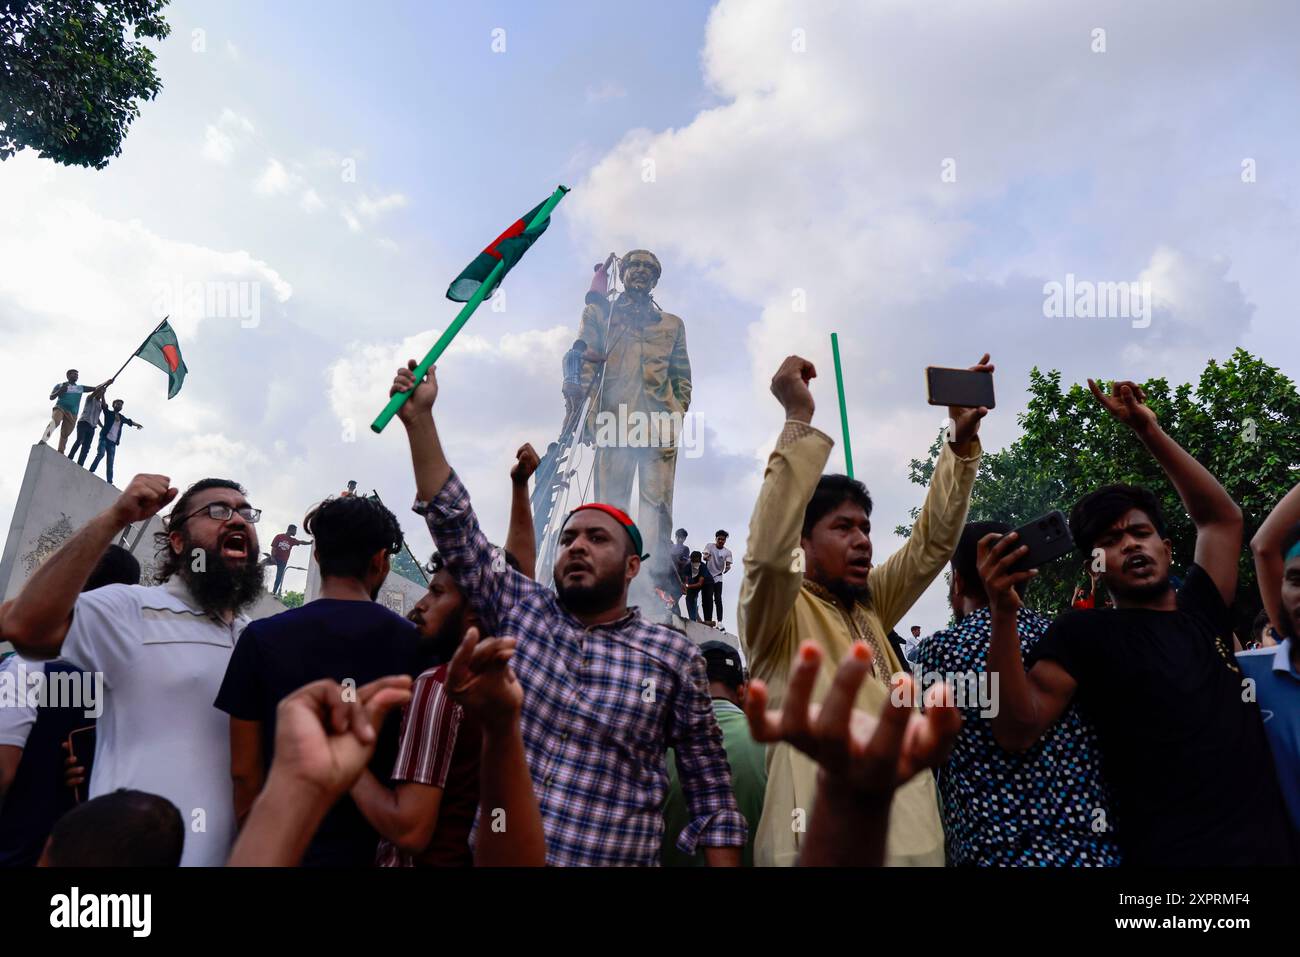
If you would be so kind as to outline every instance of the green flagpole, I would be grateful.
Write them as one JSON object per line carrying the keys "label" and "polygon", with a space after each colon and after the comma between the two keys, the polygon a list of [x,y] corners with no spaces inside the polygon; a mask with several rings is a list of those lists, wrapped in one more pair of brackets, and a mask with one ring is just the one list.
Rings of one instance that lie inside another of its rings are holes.
{"label": "green flagpole", "polygon": [[[506,262],[502,259],[498,261],[474,294],[464,305],[458,314],[414,371],[415,380],[419,383],[435,363],[494,286],[504,270]],[[393,395],[384,409],[371,424],[372,431],[380,434],[411,393],[407,392]],[[544,204],[527,228],[531,229],[545,220],[569,189],[561,185]]]}
{"label": "green flagpole", "polygon": [[852,455],[843,379],[837,333],[831,333],[831,339],[842,428],[847,475],[851,480],[854,476]]}

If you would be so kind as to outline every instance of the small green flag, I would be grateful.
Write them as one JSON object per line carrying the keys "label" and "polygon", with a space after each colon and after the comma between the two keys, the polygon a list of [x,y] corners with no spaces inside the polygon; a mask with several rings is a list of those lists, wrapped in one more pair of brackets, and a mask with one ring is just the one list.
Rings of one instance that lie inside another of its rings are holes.
{"label": "small green flag", "polygon": [[498,263],[503,261],[504,267],[493,284],[484,294],[485,298],[490,295],[506,274],[522,257],[535,240],[546,230],[550,222],[549,215],[538,224],[530,225],[541,209],[551,200],[548,198],[517,220],[480,253],[452,282],[446,293],[448,299],[458,302],[466,302],[470,300]]}
{"label": "small green flag", "polygon": [[169,380],[168,399],[173,398],[180,390],[188,370],[181,356],[178,340],[169,322],[165,320],[135,354],[137,356],[168,374]]}

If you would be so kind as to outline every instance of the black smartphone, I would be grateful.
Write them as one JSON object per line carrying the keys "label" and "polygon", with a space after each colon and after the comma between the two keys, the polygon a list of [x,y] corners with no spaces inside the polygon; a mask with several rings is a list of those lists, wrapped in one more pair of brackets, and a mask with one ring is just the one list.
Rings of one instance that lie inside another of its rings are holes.
{"label": "black smartphone", "polygon": [[1029,551],[1011,567],[1016,572],[1040,567],[1073,551],[1075,547],[1068,525],[1067,517],[1060,510],[1054,510],[1016,529],[1018,537],[1016,548],[1028,545]]}
{"label": "black smartphone", "polygon": [[75,729],[69,733],[67,740],[70,753],[76,759],[76,763],[87,770],[86,780],[80,785],[73,788],[75,802],[82,803],[88,790],[89,774],[92,764],[96,743],[96,730],[95,725],[88,725],[83,727]]}
{"label": "black smartphone", "polygon": [[995,401],[992,373],[930,366],[926,368],[928,402],[932,405],[978,408],[982,406],[991,409],[995,407]]}

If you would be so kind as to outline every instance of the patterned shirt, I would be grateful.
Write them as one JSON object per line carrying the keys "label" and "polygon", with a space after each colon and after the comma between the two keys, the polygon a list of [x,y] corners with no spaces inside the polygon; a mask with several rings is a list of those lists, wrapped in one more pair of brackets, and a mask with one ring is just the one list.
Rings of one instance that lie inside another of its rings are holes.
{"label": "patterned shirt", "polygon": [[[410,782],[445,789],[459,730],[463,716],[463,709],[450,700],[445,691],[446,664],[422,672],[412,685],[412,696],[402,714],[399,749],[391,776],[392,783]],[[376,867],[411,867],[416,865],[416,855],[405,852],[390,840],[381,839],[377,854]],[[443,824],[441,812],[439,824]]]}
{"label": "patterned shirt", "polygon": [[[1120,862],[1111,797],[1101,770],[1101,754],[1096,733],[1073,703],[1031,749],[1019,754],[1002,750],[992,735],[992,709],[997,707],[998,690],[988,675],[978,693],[973,690],[957,700],[965,719],[952,754],[937,774],[944,826],[953,865],[1006,866],[1117,866]],[[986,676],[992,617],[987,606],[962,619],[956,626],[921,639],[913,656],[919,675],[938,673],[956,685],[972,688],[971,680],[960,681],[956,676]],[[1026,608],[1018,614],[1018,631],[1024,660],[1046,633],[1051,620]]]}
{"label": "patterned shirt", "polygon": [[554,591],[512,570],[483,535],[464,486],[454,473],[432,503],[416,503],[414,511],[424,515],[448,569],[483,624],[484,633],[517,639],[512,665],[525,693],[520,726],[545,832],[549,866],[658,865],[663,825],[661,810],[668,787],[665,751],[673,747],[691,817],[676,843],[684,853],[693,854],[699,845],[743,847],[748,830],[734,798],[726,754],[708,691],[705,662],[693,642],[669,628],[646,621],[634,607],[620,620],[586,628],[561,605]]}

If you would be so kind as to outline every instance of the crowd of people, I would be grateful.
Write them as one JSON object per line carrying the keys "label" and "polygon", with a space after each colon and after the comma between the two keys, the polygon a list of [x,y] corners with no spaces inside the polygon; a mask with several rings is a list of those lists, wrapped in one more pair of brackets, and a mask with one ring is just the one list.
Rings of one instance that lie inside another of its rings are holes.
{"label": "crowd of people", "polygon": [[[50,420],[41,439],[41,443],[48,443],[55,430],[59,431],[58,452],[63,454],[75,426],[77,436],[67,456],[83,467],[93,442],[95,430],[99,428],[99,439],[96,453],[89,470],[93,475],[101,461],[105,461],[106,480],[112,486],[115,454],[125,425],[140,429],[144,427],[121,412],[125,404],[123,399],[108,400],[107,389],[115,382],[113,378],[91,388],[79,384],[79,370],[69,369],[64,382],[54,385],[49,398],[55,402]],[[84,395],[86,404],[81,405]]]}
{"label": "crowd of people", "polygon": [[[685,543],[690,534],[685,528],[678,528],[674,534],[674,543],[671,549],[672,568],[676,576],[676,594],[672,596],[674,609],[678,615],[693,621],[701,621],[708,626],[721,628],[723,624],[722,577],[732,569],[732,552],[725,546],[730,533],[720,528],[702,550],[693,550]],[[687,615],[681,616],[681,602],[684,597]]]}
{"label": "crowd of people", "polygon": [[[791,355],[771,379],[784,422],[753,510],[738,590],[739,648],[722,639],[700,645],[628,605],[628,591],[647,557],[639,526],[620,508],[593,501],[571,511],[561,529],[551,582],[538,582],[527,485],[538,458],[527,445],[515,457],[510,535],[493,545],[440,441],[435,373],[416,381],[413,361],[393,378],[412,461],[414,502],[435,547],[427,593],[405,619],[374,600],[404,539],[396,516],[375,498],[346,493],[322,502],[271,551],[311,544],[321,573],[319,598],[252,623],[244,612],[263,591],[256,509],[238,481],[211,477],[179,492],[165,475],[138,474],[110,507],[79,530],[0,609],[0,635],[17,649],[0,673],[39,668],[102,675],[103,702],[90,748],[81,711],[54,707],[0,708],[0,863],[375,866],[555,865],[929,865],[1054,866],[1295,864],[1300,809],[1300,485],[1279,502],[1251,540],[1266,620],[1278,643],[1233,653],[1231,622],[1245,517],[1215,478],[1162,430],[1139,385],[1120,381],[1092,393],[1162,467],[1198,532],[1193,556],[1174,556],[1157,496],[1141,486],[1105,485],[1071,506],[1069,529],[1082,562],[1097,575],[1091,591],[1055,617],[1032,609],[1025,547],[1006,522],[967,520],[986,408],[957,408],[907,543],[879,564],[873,560],[872,499],[862,482],[824,471],[834,443],[814,422],[813,364]],[[722,623],[722,579],[733,568],[725,529],[699,550],[677,529],[672,559],[690,619]],[[142,585],[114,545],[124,528],[171,507],[158,540],[157,584]],[[905,642],[894,632],[927,587],[946,569],[953,622]],[[987,355],[972,370],[992,373]]]}

